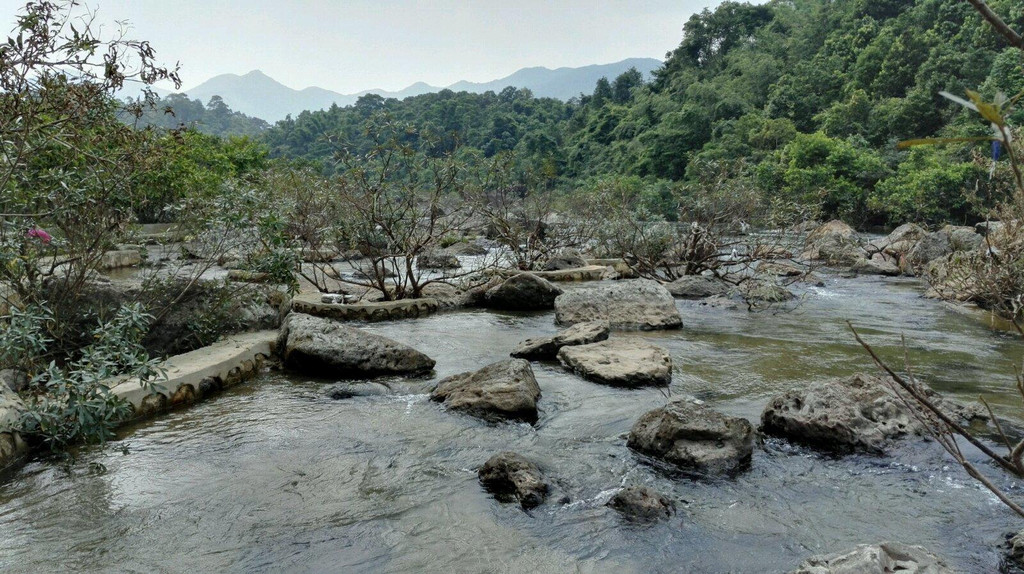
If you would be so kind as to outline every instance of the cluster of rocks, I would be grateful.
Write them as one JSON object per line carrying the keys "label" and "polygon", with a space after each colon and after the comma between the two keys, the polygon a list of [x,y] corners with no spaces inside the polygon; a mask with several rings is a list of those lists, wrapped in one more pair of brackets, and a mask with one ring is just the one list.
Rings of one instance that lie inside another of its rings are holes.
{"label": "cluster of rocks", "polygon": [[853,228],[837,219],[815,228],[807,237],[802,259],[819,261],[827,265],[844,268],[854,273],[893,276],[901,275],[930,277],[941,274],[943,269],[956,254],[982,254],[986,248],[983,232],[990,231],[987,227],[981,230],[974,227],[954,226],[948,225],[938,230],[930,232],[916,224],[910,223],[899,226],[886,237],[865,242]]}
{"label": "cluster of rocks", "polygon": [[[614,332],[680,328],[682,322],[673,297],[706,297],[729,293],[730,288],[711,278],[685,278],[667,286],[648,280],[628,280],[564,291],[533,274],[523,273],[489,282],[473,294],[478,304],[501,309],[529,310],[554,308],[557,322],[568,327],[551,336],[528,339],[519,344],[508,359],[440,380],[429,395],[448,410],[492,422],[511,421],[536,423],[541,392],[529,360],[558,360],[565,368],[592,382],[628,388],[669,385],[673,373],[670,353],[636,335]],[[693,399],[675,399],[638,417],[626,438],[626,446],[642,460],[670,473],[699,478],[731,477],[750,468],[758,432],[833,451],[882,453],[893,440],[923,434],[926,430],[908,406],[884,380],[862,374],[848,378],[817,382],[775,396],[764,408],[758,429],[743,417],[729,416]],[[293,313],[282,327],[279,346],[285,366],[314,375],[348,379],[397,374],[414,375],[427,373],[436,365],[431,358],[401,343],[323,318]],[[552,485],[538,464],[515,452],[499,452],[478,468],[479,483],[500,502],[514,502],[529,510],[545,503]],[[890,542],[807,561],[793,572],[819,573],[901,568],[908,571],[947,572],[942,561],[919,548]],[[645,486],[635,485],[618,490],[607,504],[629,521],[648,522],[666,519],[675,512],[675,501]],[[375,382],[335,386],[330,393],[340,398],[392,393],[392,383]],[[817,256],[837,257],[839,247],[852,244],[852,237],[834,224],[838,239],[829,244],[826,233],[819,234]],[[963,420],[981,414],[932,394],[932,399]]]}

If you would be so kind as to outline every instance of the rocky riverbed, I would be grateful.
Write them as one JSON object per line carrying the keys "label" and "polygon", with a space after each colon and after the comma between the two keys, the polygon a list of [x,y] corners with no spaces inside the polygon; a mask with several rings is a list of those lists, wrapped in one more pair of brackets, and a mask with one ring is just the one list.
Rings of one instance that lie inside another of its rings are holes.
{"label": "rocky riverbed", "polygon": [[[785,310],[749,311],[676,299],[683,328],[627,334],[668,351],[673,369],[669,386],[620,387],[589,381],[552,359],[529,363],[539,389],[536,421],[495,423],[431,400],[429,392],[439,381],[504,361],[523,339],[549,337],[560,331],[553,310],[526,313],[468,310],[357,326],[418,350],[437,363],[428,375],[374,379],[373,393],[332,393],[334,380],[274,372],[197,406],[127,429],[109,450],[83,448],[72,468],[36,459],[11,475],[0,492],[0,569],[6,572],[196,571],[498,572],[788,572],[816,554],[850,553],[860,545],[891,541],[922,546],[960,572],[997,572],[1004,532],[1020,528],[1016,518],[954,465],[937,445],[912,435],[898,440],[881,455],[854,452],[843,457],[781,438],[756,439],[748,465],[721,476],[697,477],[626,446],[636,421],[672,400],[697,400],[709,409],[759,425],[764,406],[791,389],[872,369],[843,322],[850,319],[886,357],[900,357],[899,336],[905,333],[918,375],[949,397],[973,401],[981,393],[1016,424],[1011,366],[1019,357],[1019,341],[989,329],[980,317],[922,297],[923,285],[915,280],[874,276],[848,279],[826,275],[824,285],[802,284],[790,287],[800,298]],[[509,505],[483,485],[478,471],[494,454],[515,451],[539,472],[525,484],[547,484],[544,499]],[[633,486],[651,489],[637,502],[616,494]],[[625,510],[639,504],[650,520],[633,520]],[[1013,492],[1013,481],[994,473]],[[628,335],[612,331],[611,342]]]}

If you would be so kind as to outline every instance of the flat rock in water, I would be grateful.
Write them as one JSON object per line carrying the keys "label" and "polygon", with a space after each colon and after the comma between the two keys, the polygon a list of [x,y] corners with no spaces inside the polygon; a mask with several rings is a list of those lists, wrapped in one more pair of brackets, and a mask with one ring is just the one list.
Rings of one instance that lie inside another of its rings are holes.
{"label": "flat rock in water", "polygon": [[594,382],[620,387],[665,386],[670,384],[672,375],[672,362],[668,350],[640,339],[627,338],[609,340],[580,346],[564,347],[558,353],[558,358],[565,367]]}
{"label": "flat rock in water", "polygon": [[610,324],[606,321],[590,321],[592,322],[579,323],[554,335],[549,337],[528,339],[520,343],[511,354],[512,357],[534,360],[543,360],[554,359],[562,347],[582,345],[599,342],[607,339],[610,332]]}
{"label": "flat rock in water", "polygon": [[880,453],[888,441],[911,434],[921,434],[926,430],[906,405],[890,390],[881,378],[860,374],[852,377],[817,382],[800,389],[793,389],[771,400],[762,412],[761,427],[763,433],[784,437],[797,442],[834,450],[862,450]]}
{"label": "flat rock in water", "polygon": [[787,574],[886,574],[890,573],[911,574],[951,574],[955,572],[944,561],[921,547],[892,542],[885,542],[880,544],[858,546],[852,551],[809,559]]}
{"label": "flat rock in water", "polygon": [[550,282],[530,273],[521,273],[513,276],[487,291],[484,297],[484,304],[489,308],[512,310],[541,310],[552,309],[556,298],[562,294],[562,290]]}
{"label": "flat rock in water", "polygon": [[705,475],[731,474],[744,469],[749,465],[753,453],[754,431],[751,424],[746,419],[724,415],[704,405],[687,400],[677,400],[643,415],[635,424],[629,434],[627,445],[635,451],[673,465],[684,472]]}
{"label": "flat rock in water", "polygon": [[502,452],[491,457],[478,471],[478,476],[482,485],[500,501],[505,502],[518,501],[525,510],[538,506],[545,500],[548,490],[548,485],[538,467],[521,455],[513,452]]}
{"label": "flat rock in water", "polygon": [[612,329],[631,330],[652,330],[681,328],[682,319],[676,307],[672,294],[662,285],[654,281],[641,279],[611,282],[601,285],[567,291],[555,299],[556,323],[566,325],[597,320],[609,321]]}
{"label": "flat rock in water", "polygon": [[652,522],[669,518],[674,511],[675,506],[672,500],[652,489],[644,486],[631,486],[621,490],[613,496],[607,505],[620,513],[628,520],[638,522]]}
{"label": "flat rock in water", "polygon": [[528,361],[521,359],[509,359],[488,366],[477,371],[459,374],[441,380],[430,395],[432,400],[442,402],[449,409],[492,421],[509,420],[520,420],[533,423],[537,420],[537,402],[541,392]]}
{"label": "flat rock in water", "polygon": [[434,368],[435,361],[419,351],[390,339],[355,328],[333,320],[299,313],[291,313],[282,327],[278,345],[286,368],[314,376],[344,378],[357,378],[371,376],[427,373]]}
{"label": "flat rock in water", "polygon": [[665,284],[666,289],[675,297],[685,299],[700,299],[717,295],[725,295],[730,289],[730,285],[721,279],[696,275],[690,275],[681,277],[675,281]]}

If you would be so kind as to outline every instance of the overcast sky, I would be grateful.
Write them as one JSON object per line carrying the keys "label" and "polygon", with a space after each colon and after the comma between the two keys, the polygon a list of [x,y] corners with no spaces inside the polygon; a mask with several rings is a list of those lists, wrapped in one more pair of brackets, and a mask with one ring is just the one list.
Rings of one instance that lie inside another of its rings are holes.
{"label": "overcast sky", "polygon": [[[98,9],[99,21],[129,20],[134,37],[150,40],[160,59],[170,64],[180,60],[185,89],[224,72],[242,74],[257,68],[293,89],[314,85],[346,93],[376,88],[397,90],[419,80],[443,87],[460,80],[491,81],[528,66],[562,67],[615,62],[630,57],[662,58],[680,42],[682,26],[690,15],[720,2],[684,0],[155,0],[84,0],[87,6]],[[0,0],[6,23],[13,23],[13,15],[26,0]]]}

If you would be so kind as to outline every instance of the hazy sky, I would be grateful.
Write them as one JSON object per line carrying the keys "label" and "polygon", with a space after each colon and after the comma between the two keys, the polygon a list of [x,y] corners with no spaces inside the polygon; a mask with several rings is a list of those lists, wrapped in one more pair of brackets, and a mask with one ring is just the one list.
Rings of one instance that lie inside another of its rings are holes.
{"label": "hazy sky", "polygon": [[[221,73],[244,73],[257,68],[294,89],[314,85],[346,93],[375,88],[397,90],[419,80],[443,87],[460,80],[481,81],[496,79],[528,66],[556,67],[608,63],[631,57],[662,57],[680,42],[682,26],[690,14],[719,3],[715,1],[667,0],[231,0],[84,0],[86,5],[97,9],[100,22],[130,21],[134,37],[150,40],[161,60],[170,63],[180,61],[185,89]],[[0,0],[5,25],[25,0]]]}

